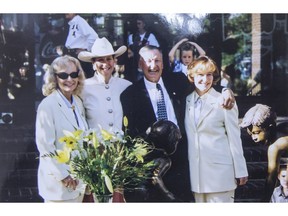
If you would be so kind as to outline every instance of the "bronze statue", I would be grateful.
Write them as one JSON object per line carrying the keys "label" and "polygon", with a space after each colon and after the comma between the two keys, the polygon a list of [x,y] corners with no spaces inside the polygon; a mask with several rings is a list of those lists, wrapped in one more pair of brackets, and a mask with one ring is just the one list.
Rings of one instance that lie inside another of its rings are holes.
{"label": "bronze statue", "polygon": [[149,186],[148,193],[149,193],[148,197],[148,201],[155,201],[153,202],[162,201],[170,202],[176,201],[180,201],[165,185],[163,178],[172,165],[171,160],[169,156],[173,154],[176,150],[179,142],[182,137],[179,128],[173,122],[166,120],[159,120],[152,125],[148,130],[146,139],[150,144],[154,145],[154,150],[150,153],[149,158],[155,162],[156,167],[153,173],[152,180],[152,185]]}

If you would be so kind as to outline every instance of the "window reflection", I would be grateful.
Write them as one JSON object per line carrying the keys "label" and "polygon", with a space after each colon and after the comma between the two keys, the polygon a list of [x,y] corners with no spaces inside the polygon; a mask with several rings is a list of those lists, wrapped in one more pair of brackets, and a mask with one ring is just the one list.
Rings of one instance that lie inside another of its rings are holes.
{"label": "window reflection", "polygon": [[[222,67],[222,72],[226,77],[229,76],[231,82],[229,86],[234,91],[236,95],[249,95],[249,92],[251,92],[252,80],[252,40],[253,37],[252,32],[253,27],[252,22],[252,14],[222,14],[222,34],[223,40],[222,59],[221,63]],[[225,79],[224,75],[221,79]]]}

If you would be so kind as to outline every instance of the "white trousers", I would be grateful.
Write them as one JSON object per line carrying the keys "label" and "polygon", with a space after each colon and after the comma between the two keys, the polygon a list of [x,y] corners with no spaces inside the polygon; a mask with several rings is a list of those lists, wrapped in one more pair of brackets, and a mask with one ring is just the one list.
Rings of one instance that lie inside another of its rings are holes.
{"label": "white trousers", "polygon": [[234,202],[234,198],[235,190],[231,190],[231,191],[220,192],[214,193],[195,193],[194,191],[194,196],[196,204],[197,203],[232,203]]}
{"label": "white trousers", "polygon": [[81,195],[73,199],[65,200],[44,200],[45,203],[82,203],[84,196],[84,195],[82,192]]}

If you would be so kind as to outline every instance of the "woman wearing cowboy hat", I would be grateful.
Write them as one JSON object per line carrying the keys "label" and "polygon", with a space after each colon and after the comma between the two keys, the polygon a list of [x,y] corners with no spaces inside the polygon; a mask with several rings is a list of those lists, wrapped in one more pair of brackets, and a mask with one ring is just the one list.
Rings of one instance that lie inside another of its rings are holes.
{"label": "woman wearing cowboy hat", "polygon": [[116,131],[122,129],[123,112],[120,100],[120,94],[132,83],[124,79],[112,76],[116,62],[116,58],[126,52],[127,48],[126,46],[122,46],[115,51],[110,42],[105,37],[97,39],[92,47],[91,52],[85,51],[80,52],[78,56],[79,59],[85,62],[91,62],[95,71],[94,76],[85,80],[83,91],[80,96],[83,100],[83,103],[86,110],[86,117],[90,128],[96,128],[99,124],[103,129]]}

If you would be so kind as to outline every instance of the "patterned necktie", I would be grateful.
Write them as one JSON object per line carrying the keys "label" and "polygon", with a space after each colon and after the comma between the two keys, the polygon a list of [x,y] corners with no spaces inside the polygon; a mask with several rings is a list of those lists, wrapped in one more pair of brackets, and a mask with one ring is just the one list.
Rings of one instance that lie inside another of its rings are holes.
{"label": "patterned necktie", "polygon": [[195,110],[194,116],[195,124],[197,125],[200,115],[202,105],[202,101],[200,97],[199,96],[195,102],[195,107],[194,112]]}
{"label": "patterned necktie", "polygon": [[168,120],[166,108],[165,104],[163,91],[160,84],[158,83],[157,82],[156,87],[158,91],[157,100],[157,108],[158,120],[162,119],[167,120]]}

